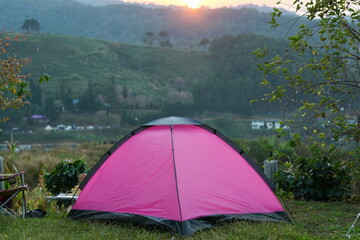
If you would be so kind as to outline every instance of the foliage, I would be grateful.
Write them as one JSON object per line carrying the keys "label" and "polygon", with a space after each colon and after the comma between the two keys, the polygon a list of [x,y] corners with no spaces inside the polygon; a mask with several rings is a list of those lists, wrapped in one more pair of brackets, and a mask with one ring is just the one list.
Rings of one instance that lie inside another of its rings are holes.
{"label": "foliage", "polygon": [[239,147],[255,161],[258,165],[258,166],[262,166],[264,161],[270,157],[271,155],[272,147],[274,143],[274,139],[273,138],[265,137],[261,137],[255,140],[243,140],[237,139],[235,142]]}
{"label": "foliage", "polygon": [[73,162],[66,160],[61,161],[51,172],[46,174],[44,178],[45,182],[46,189],[55,195],[61,193],[65,193],[72,189],[72,188],[78,184],[78,175],[89,171],[83,158],[79,159]]}
{"label": "foliage", "polygon": [[[293,173],[284,173],[281,178],[288,191],[292,191],[297,198],[326,200],[340,197],[348,191],[350,179],[346,176],[345,168],[352,166],[359,168],[359,159],[354,153],[360,148],[360,64],[360,21],[359,1],[355,0],[343,1],[310,1],[295,0],[294,5],[297,10],[304,12],[303,16],[309,20],[309,24],[300,26],[297,34],[289,37],[289,48],[282,54],[274,57],[258,65],[266,76],[262,83],[270,89],[263,99],[269,102],[279,103],[284,109],[289,110],[289,106],[294,105],[298,108],[298,114],[294,115],[296,123],[301,123],[305,132],[311,136],[310,141],[318,141],[323,143],[319,146],[330,142],[343,145],[356,150],[348,152],[353,155],[351,161],[343,162],[335,156],[331,157],[325,155],[296,158],[290,167],[299,168],[297,173],[293,168]],[[280,10],[275,8],[270,22],[273,27],[279,27],[279,17],[283,14]],[[259,58],[268,58],[269,51],[265,49],[260,49],[254,52]],[[273,75],[286,81],[284,83],[277,83],[270,79]],[[360,184],[358,177],[353,179],[355,187],[359,193]],[[324,184],[326,189],[322,189],[313,184]],[[333,180],[325,177],[327,172],[327,176],[333,176]],[[300,57],[298,61],[293,56]]]}
{"label": "foliage", "polygon": [[156,35],[152,32],[146,32],[145,35],[142,40],[143,42],[144,43],[149,46],[153,46],[155,41],[157,41],[160,47],[171,47],[173,46],[171,42],[170,41],[170,37],[167,31],[161,31]]}
{"label": "foliage", "polygon": [[46,98],[43,110],[47,118],[51,121],[56,121],[58,119],[59,115],[58,110],[57,112],[56,107],[54,103],[55,101],[53,97]]}
{"label": "foliage", "polygon": [[252,140],[244,138],[245,139],[234,139],[233,141],[247,154],[259,165],[257,166],[263,166],[264,161],[269,159],[273,159],[281,161],[287,161],[289,156],[294,152],[294,148],[289,146],[286,141],[279,141],[275,136],[269,137],[261,136]]}
{"label": "foliage", "polygon": [[[28,78],[28,75],[23,75],[22,70],[25,65],[31,61],[26,58],[20,58],[15,54],[11,54],[7,52],[12,42],[20,41],[20,39],[17,35],[12,37],[0,37],[0,110],[5,110],[9,108],[13,108],[17,109],[24,106],[24,105],[28,104],[28,98],[30,94],[28,87],[29,83],[25,80]],[[1,122],[8,120],[8,117],[3,117],[0,121]]]}
{"label": "foliage", "polygon": [[350,193],[352,180],[350,167],[345,160],[341,159],[341,155],[336,147],[332,146],[327,148],[318,143],[314,143],[307,147],[305,155],[297,152],[290,160],[290,162],[285,162],[282,170],[279,171],[276,175],[278,186],[282,191],[293,193],[295,199],[300,200],[299,199],[320,201],[339,200],[345,195]]}
{"label": "foliage", "polygon": [[143,42],[149,46],[153,46],[154,42],[156,39],[156,37],[154,33],[150,32],[146,32],[145,36],[143,38]]}
{"label": "foliage", "polygon": [[[18,170],[25,170],[25,182],[32,190],[38,186],[41,175],[44,175],[43,169],[55,169],[58,164],[64,159],[70,159],[73,161],[83,156],[86,161],[87,166],[92,167],[112,145],[110,144],[104,144],[99,135],[103,135],[104,133],[93,134],[98,137],[97,143],[93,142],[85,142],[77,145],[71,144],[45,144],[42,149],[40,146],[33,146],[31,150],[23,150],[18,152],[16,156],[16,164],[22,167]],[[108,135],[114,135],[114,131],[109,131]],[[88,141],[90,140],[88,136],[84,137]],[[35,138],[31,137],[32,141]],[[63,138],[62,141],[66,141]]]}
{"label": "foliage", "polygon": [[52,77],[49,75],[45,73],[44,73],[40,76],[39,81],[40,84],[44,83],[48,83],[51,79]]}
{"label": "foliage", "polygon": [[10,135],[10,140],[4,142],[7,148],[8,152],[6,156],[4,158],[4,169],[6,173],[17,173],[18,171],[17,167],[18,165],[16,162],[15,164],[16,147],[18,146],[18,142],[14,139],[12,132]]}
{"label": "foliage", "polygon": [[[55,206],[55,202],[51,202],[45,198],[51,195],[47,190],[46,190],[43,177],[43,171],[41,171],[38,175],[38,185],[34,188],[29,188],[26,194],[27,210],[43,209],[41,210],[56,212],[57,210]],[[21,211],[22,201],[22,196],[20,193],[13,202],[14,206],[13,206],[17,211]]]}
{"label": "foliage", "polygon": [[23,24],[21,28],[25,31],[28,32],[39,32],[40,30],[40,25],[38,21],[36,19],[32,18],[33,19],[26,19]]}
{"label": "foliage", "polygon": [[209,53],[211,61],[210,64],[212,70],[212,75],[205,81],[195,89],[195,98],[197,107],[210,111],[238,113],[245,117],[250,116],[255,113],[275,113],[280,111],[279,107],[275,105],[271,106],[260,103],[251,104],[250,101],[255,96],[262,96],[266,91],[259,87],[256,79],[259,79],[263,76],[256,66],[256,58],[250,54],[260,46],[266,46],[276,52],[281,52],[286,46],[286,42],[282,40],[273,39],[258,35],[252,34],[244,34],[242,35],[227,35],[213,40],[209,48]]}
{"label": "foliage", "polygon": [[[333,1],[309,1],[295,0],[294,5],[297,11],[304,12],[303,16],[309,20],[312,24],[301,25],[297,34],[289,37],[289,48],[283,53],[259,65],[259,69],[265,73],[268,78],[263,80],[263,84],[270,87],[270,91],[263,99],[269,102],[277,102],[286,107],[292,104],[297,104],[300,114],[295,116],[326,122],[326,127],[320,128],[318,123],[312,126],[307,125],[305,129],[316,134],[318,139],[327,140],[332,139],[336,141],[340,139],[350,142],[354,141],[359,147],[360,137],[360,80],[359,76],[360,70],[360,48],[360,20],[359,1],[355,0],[343,1],[339,0]],[[279,18],[283,13],[275,8],[270,22],[274,28],[279,26]],[[254,53],[261,58],[267,57],[269,51],[265,49],[260,49]],[[283,79],[287,82],[278,84],[271,80],[271,74]],[[301,56],[301,61],[294,61],[293,56]]]}
{"label": "foliage", "polygon": [[[92,82],[89,81],[88,86],[88,88],[80,97],[78,105],[79,110],[86,112],[96,112],[97,108],[98,108],[97,105],[98,105],[96,101],[95,102],[96,97],[94,87],[92,83]],[[112,89],[116,88],[115,87],[115,83],[113,86],[112,84]]]}
{"label": "foliage", "polygon": [[205,48],[210,44],[210,40],[206,38],[204,38],[199,42],[198,46],[199,44],[199,47]]}
{"label": "foliage", "polygon": [[170,41],[170,37],[167,31],[160,31],[158,34],[157,39],[158,37],[159,42],[159,46],[162,47],[172,47],[172,43]]}
{"label": "foliage", "polygon": [[96,125],[102,126],[106,126],[117,127],[119,126],[121,122],[121,118],[118,115],[114,114],[104,111],[99,111],[97,112],[96,112],[93,118]]}

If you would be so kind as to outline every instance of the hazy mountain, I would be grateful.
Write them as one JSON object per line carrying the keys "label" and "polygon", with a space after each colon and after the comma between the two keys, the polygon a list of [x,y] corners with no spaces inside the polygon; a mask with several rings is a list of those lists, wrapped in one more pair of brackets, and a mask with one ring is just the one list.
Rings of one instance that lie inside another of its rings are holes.
{"label": "hazy mountain", "polygon": [[[40,22],[41,32],[57,33],[82,36],[107,40],[141,44],[146,32],[152,32],[156,35],[161,31],[165,31],[169,34],[171,43],[180,46],[197,46],[203,38],[213,39],[228,34],[255,33],[278,38],[284,38],[290,26],[276,29],[271,29],[268,23],[270,19],[269,13],[260,12],[252,8],[245,8],[237,9],[231,8],[209,9],[204,8],[195,10],[184,8],[149,8],[138,5],[120,4],[101,6],[92,6],[69,0],[11,0],[0,0],[0,29],[9,29],[19,32],[25,19],[34,18]],[[283,16],[283,22],[290,22],[295,16]]]}
{"label": "hazy mountain", "polygon": [[[72,0],[70,1],[74,1],[94,6],[102,6],[116,4],[122,4],[139,5],[144,7],[157,8],[164,8],[168,7],[175,8],[184,8],[184,6],[179,6],[171,5],[165,6],[167,5],[159,5],[152,3],[144,3],[126,2],[119,0]],[[268,13],[273,11],[273,7],[268,6],[264,4],[260,6],[255,4],[242,4],[232,7],[229,8],[233,8],[237,9],[246,8],[252,8],[257,10],[260,12],[266,12]],[[287,10],[280,8],[283,12],[287,12]]]}
{"label": "hazy mountain", "polygon": [[[272,7],[264,5],[258,6],[260,5],[252,4],[242,4],[244,5],[239,5],[233,8],[239,9],[246,8],[251,8],[255,9],[260,12],[269,13],[273,12],[274,7]],[[281,8],[277,7],[279,10],[283,12],[283,14],[294,14],[294,12],[292,12],[280,7]]]}
{"label": "hazy mountain", "polygon": [[74,0],[81,3],[90,5],[95,6],[103,6],[113,4],[117,4],[124,3],[120,0]]}
{"label": "hazy mountain", "polygon": [[169,6],[163,5],[159,5],[152,3],[142,3],[130,2],[126,2],[119,0],[69,0],[71,1],[75,1],[84,4],[95,6],[102,6],[118,4],[132,5],[136,5],[148,8],[165,8],[169,7],[174,8],[184,8],[180,6],[170,5]]}

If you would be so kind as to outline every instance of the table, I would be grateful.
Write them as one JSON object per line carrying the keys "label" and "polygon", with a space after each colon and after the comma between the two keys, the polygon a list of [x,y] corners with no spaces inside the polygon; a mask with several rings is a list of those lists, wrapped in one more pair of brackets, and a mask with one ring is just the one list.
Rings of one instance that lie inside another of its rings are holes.
{"label": "table", "polygon": [[63,193],[53,196],[46,197],[49,201],[56,200],[67,200],[75,202],[77,200],[78,196],[71,194],[64,194]]}

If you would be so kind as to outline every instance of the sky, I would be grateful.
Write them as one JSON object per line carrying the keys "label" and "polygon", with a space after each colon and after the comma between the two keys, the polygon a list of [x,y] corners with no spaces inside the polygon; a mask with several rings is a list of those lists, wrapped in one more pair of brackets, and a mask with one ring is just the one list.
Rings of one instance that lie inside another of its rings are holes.
{"label": "sky", "polygon": [[143,0],[129,0],[126,2],[148,3],[152,3],[160,5],[172,5],[187,6],[193,8],[197,8],[203,6],[213,8],[225,7],[230,6],[237,6],[239,5],[252,3],[260,6],[264,5],[269,6],[275,6],[278,0],[147,0],[149,1]]}

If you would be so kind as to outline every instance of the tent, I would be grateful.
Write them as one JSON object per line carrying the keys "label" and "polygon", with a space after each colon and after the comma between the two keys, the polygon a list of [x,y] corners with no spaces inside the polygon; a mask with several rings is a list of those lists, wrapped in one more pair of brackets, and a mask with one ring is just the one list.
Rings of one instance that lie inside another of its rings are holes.
{"label": "tent", "polygon": [[220,222],[237,219],[242,220],[285,222],[290,221],[281,204],[273,192],[271,183],[257,166],[232,142],[222,134],[202,122],[178,117],[169,117],[152,121],[136,129],[116,143],[98,162],[90,172],[80,186],[81,192],[68,216],[73,219],[89,219],[124,220],[145,225],[161,226],[184,235],[189,235],[196,231],[213,226]]}

